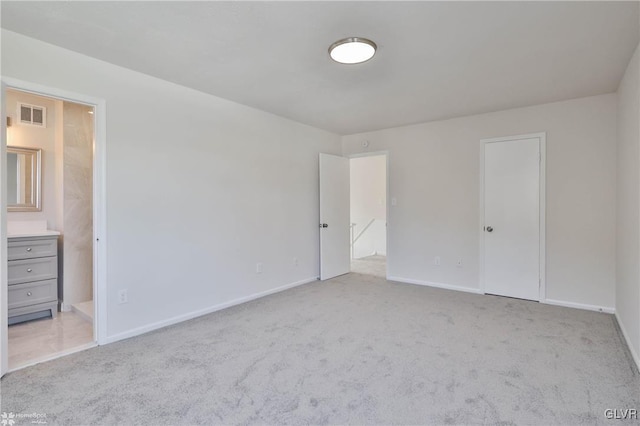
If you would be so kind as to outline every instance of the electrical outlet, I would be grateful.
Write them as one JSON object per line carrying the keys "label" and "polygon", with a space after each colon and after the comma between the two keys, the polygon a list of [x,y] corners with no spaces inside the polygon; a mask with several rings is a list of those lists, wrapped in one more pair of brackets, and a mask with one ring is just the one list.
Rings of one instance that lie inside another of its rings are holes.
{"label": "electrical outlet", "polygon": [[463,263],[461,258],[457,260],[456,265],[458,268],[462,268],[463,267]]}
{"label": "electrical outlet", "polygon": [[263,271],[263,264],[261,263],[257,263],[256,266],[256,273],[261,274]]}
{"label": "electrical outlet", "polygon": [[298,259],[299,258],[295,257],[293,259],[293,266],[296,267],[299,265]]}
{"label": "electrical outlet", "polygon": [[127,290],[120,290],[118,293],[118,303],[121,304],[128,303],[128,295]]}
{"label": "electrical outlet", "polygon": [[441,264],[441,260],[440,256],[436,256],[434,259],[434,265],[436,266],[440,266]]}

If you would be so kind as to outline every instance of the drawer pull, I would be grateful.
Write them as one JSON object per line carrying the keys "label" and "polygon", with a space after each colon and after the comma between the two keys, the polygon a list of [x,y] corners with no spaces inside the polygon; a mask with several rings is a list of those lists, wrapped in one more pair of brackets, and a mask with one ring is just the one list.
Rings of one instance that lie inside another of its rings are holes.
{"label": "drawer pull", "polygon": [[28,268],[27,271],[29,273],[33,272],[32,271],[32,268]]}
{"label": "drawer pull", "polygon": [[28,293],[27,291],[27,296],[31,296],[32,294],[33,293],[29,291]]}
{"label": "drawer pull", "polygon": [[33,248],[30,247],[26,248],[27,253],[28,252],[31,252],[33,250],[31,249]]}

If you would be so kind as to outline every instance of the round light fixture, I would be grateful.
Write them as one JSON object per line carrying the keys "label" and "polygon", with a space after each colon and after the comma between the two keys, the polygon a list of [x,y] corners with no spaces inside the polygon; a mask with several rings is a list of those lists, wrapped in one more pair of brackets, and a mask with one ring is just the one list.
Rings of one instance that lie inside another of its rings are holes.
{"label": "round light fixture", "polygon": [[350,37],[334,42],[329,48],[329,54],[334,61],[344,64],[357,64],[367,61],[373,57],[376,52],[377,46],[373,41],[364,38],[356,37]]}

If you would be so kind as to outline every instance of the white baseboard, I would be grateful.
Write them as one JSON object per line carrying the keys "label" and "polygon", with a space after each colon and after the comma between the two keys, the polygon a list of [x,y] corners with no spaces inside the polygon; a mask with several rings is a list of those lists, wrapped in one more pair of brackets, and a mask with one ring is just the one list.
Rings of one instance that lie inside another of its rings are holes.
{"label": "white baseboard", "polygon": [[477,294],[483,294],[481,290],[476,288],[472,288],[453,285],[449,284],[432,282],[392,276],[387,276],[387,281],[393,281],[411,284],[426,286],[445,289],[452,290],[467,292]]}
{"label": "white baseboard", "polygon": [[639,355],[634,348],[627,332],[622,322],[619,317],[616,311],[615,316],[616,320],[626,342],[627,346],[639,371],[640,369],[640,359]]}
{"label": "white baseboard", "polygon": [[[407,278],[388,276],[386,280],[412,284],[433,287],[466,292],[477,294],[485,294],[479,289],[459,286],[443,283],[432,282]],[[586,310],[613,314],[615,313],[615,309],[611,307],[603,307],[601,306],[562,301],[550,299],[540,300],[540,303]]]}
{"label": "white baseboard", "polygon": [[611,307],[606,307],[594,305],[585,304],[570,302],[556,300],[550,299],[540,300],[540,304],[541,303],[558,306],[573,308],[592,311],[614,314],[616,309]]}
{"label": "white baseboard", "polygon": [[164,320],[153,323],[111,336],[107,336],[104,341],[99,344],[107,344],[139,335],[162,328],[198,317],[263,297],[318,280],[318,277],[312,277],[288,284],[272,289],[236,299],[196,311],[191,312]]}

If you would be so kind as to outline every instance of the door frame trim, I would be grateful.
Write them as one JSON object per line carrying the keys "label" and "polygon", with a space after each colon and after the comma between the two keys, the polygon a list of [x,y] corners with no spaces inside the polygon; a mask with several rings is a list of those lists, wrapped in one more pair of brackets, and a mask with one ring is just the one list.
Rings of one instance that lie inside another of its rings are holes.
{"label": "door frame trim", "polygon": [[[104,99],[8,77],[1,76],[1,82],[2,97],[4,101],[6,89],[14,89],[33,94],[86,105],[94,106],[94,145],[93,168],[94,172],[93,187],[93,257],[94,331],[93,335],[94,343],[99,345],[106,343],[107,324],[107,238],[106,209],[107,205],[106,170],[106,103]],[[8,372],[8,327],[5,315],[0,318],[0,376]],[[0,214],[0,244],[4,247],[0,251],[0,261],[6,261],[6,253],[7,241],[6,226],[7,218],[6,214]],[[0,315],[6,312],[8,286],[6,273],[1,273],[0,278]],[[6,201],[6,191],[0,190],[3,206]],[[2,121],[6,122],[6,112],[3,101],[2,110]],[[4,160],[5,147],[3,142],[0,154]],[[6,139],[6,134],[2,134],[2,141]],[[4,176],[0,176],[0,181],[4,181]],[[6,173],[4,166],[1,173]],[[77,350],[86,349],[82,347]]]}
{"label": "door frame trim", "polygon": [[0,378],[8,371],[8,279],[7,268],[3,265],[7,265],[8,259],[7,253],[8,249],[7,230],[7,198],[6,170],[7,166],[6,152],[7,140],[7,124],[6,97],[6,85],[4,80],[0,81],[1,99],[0,106],[2,122],[0,140],[0,206],[3,206],[0,210],[0,262],[3,266],[0,270]]}
{"label": "door frame trim", "polygon": [[540,284],[539,286],[538,301],[543,303],[546,299],[546,132],[534,133],[504,137],[484,139],[480,140],[480,151],[479,192],[480,196],[479,201],[479,286],[481,293],[486,294],[485,287],[485,234],[484,229],[485,213],[485,146],[490,143],[502,142],[525,139],[539,139],[540,149],[539,174],[539,225],[540,229],[539,240],[539,276]]}
{"label": "door frame trim", "polygon": [[389,228],[390,218],[390,204],[391,206],[390,197],[390,152],[387,150],[379,150],[381,151],[364,152],[351,154],[346,156],[349,160],[356,158],[368,157],[385,155],[386,165],[386,198],[385,202],[386,214],[386,223],[385,234],[386,252],[385,277],[388,281],[390,276],[389,271],[389,263],[390,253],[389,236],[390,232]]}

